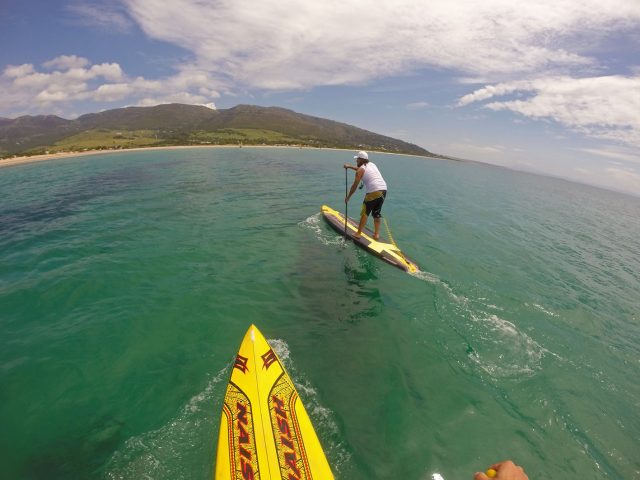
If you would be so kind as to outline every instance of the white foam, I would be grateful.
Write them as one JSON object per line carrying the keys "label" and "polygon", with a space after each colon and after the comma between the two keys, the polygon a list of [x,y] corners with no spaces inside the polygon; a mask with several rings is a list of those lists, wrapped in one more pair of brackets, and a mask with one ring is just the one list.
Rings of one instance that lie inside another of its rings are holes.
{"label": "white foam", "polygon": [[302,392],[304,399],[305,406],[311,418],[316,431],[323,436],[323,443],[325,447],[327,457],[330,459],[334,471],[339,477],[341,468],[350,461],[351,455],[346,448],[344,444],[340,439],[340,433],[338,425],[331,410],[320,403],[319,396],[317,392],[307,380],[294,380],[295,385],[298,392]]}
{"label": "white foam", "polygon": [[524,304],[527,306],[531,306],[551,317],[559,317],[559,315],[547,309],[543,306],[535,303],[531,305],[527,303]]}
{"label": "white foam", "polygon": [[541,368],[541,361],[547,351],[527,334],[519,330],[515,324],[496,315],[480,316],[472,314],[472,320],[481,326],[476,343],[476,349],[469,353],[468,357],[481,368],[495,378],[501,378],[517,376],[531,376]]}
{"label": "white foam", "polygon": [[[225,388],[231,362],[210,380],[204,390],[191,398],[174,418],[160,428],[128,439],[122,447],[113,454],[106,467],[105,477],[112,480],[146,479],[165,480],[204,478],[211,474],[211,447],[216,441],[211,439],[219,419],[219,412],[212,412],[212,406],[217,398],[222,398],[221,388]],[[309,382],[296,376],[288,344],[282,339],[273,339],[268,341],[290,374],[298,391],[304,395],[304,401],[317,432],[324,433],[323,439],[327,455],[331,460],[335,472],[339,473],[341,466],[346,464],[351,457],[343,443],[336,439],[339,434],[339,428],[331,410],[321,404],[316,390]]]}
{"label": "white foam", "polygon": [[456,303],[461,304],[459,305],[465,306],[469,304],[469,299],[463,295],[459,295],[454,292],[453,288],[448,285],[447,283],[443,282],[441,282],[441,284],[450,297],[456,301]]}
{"label": "white foam", "polygon": [[[534,375],[542,369],[542,359],[548,354],[558,358],[563,358],[546,349],[526,333],[520,330],[517,325],[497,315],[504,315],[505,309],[491,302],[492,299],[485,296],[471,298],[456,292],[449,283],[428,272],[421,272],[413,276],[440,286],[452,301],[450,307],[454,310],[447,315],[456,330],[464,329],[463,333],[469,342],[468,358],[493,378],[528,377]],[[559,316],[538,304],[532,306],[550,316]]]}
{"label": "white foam", "polygon": [[306,409],[318,434],[323,436],[322,440],[325,447],[326,453],[330,460],[334,471],[339,475],[341,467],[349,462],[351,457],[344,444],[339,439],[339,428],[332,411],[328,408],[321,404],[317,391],[310,382],[298,375],[290,353],[289,345],[283,339],[269,339],[268,342],[284,365],[304,403]]}
{"label": "white foam", "polygon": [[321,226],[321,213],[317,213],[298,223],[298,225],[304,228],[311,230],[319,241],[325,245],[337,245],[344,246],[345,242],[344,237],[335,233],[331,232],[327,229]]}
{"label": "white foam", "polygon": [[414,277],[424,281],[428,283],[434,284],[438,284],[442,283],[439,277],[436,275],[429,272],[421,271],[417,271],[419,272],[410,273],[410,275]]}
{"label": "white foam", "polygon": [[289,369],[290,355],[290,351],[288,345],[284,340],[278,339],[269,339],[268,342],[273,349],[280,360],[284,363],[287,370]]}
{"label": "white foam", "polygon": [[[506,336],[517,337],[520,333],[516,327],[513,323],[503,319],[494,314],[481,320],[484,321],[494,330],[501,333]],[[522,334],[524,337],[529,338],[526,334]],[[476,317],[474,320],[478,320]]]}
{"label": "white foam", "polygon": [[210,475],[211,436],[219,416],[211,414],[211,406],[219,388],[224,386],[231,364],[229,364],[215,375],[208,383],[204,390],[190,399],[176,417],[160,428],[128,439],[122,447],[113,454],[107,465],[105,477],[114,480],[143,479],[166,480],[194,478],[194,470],[201,469],[204,476]]}

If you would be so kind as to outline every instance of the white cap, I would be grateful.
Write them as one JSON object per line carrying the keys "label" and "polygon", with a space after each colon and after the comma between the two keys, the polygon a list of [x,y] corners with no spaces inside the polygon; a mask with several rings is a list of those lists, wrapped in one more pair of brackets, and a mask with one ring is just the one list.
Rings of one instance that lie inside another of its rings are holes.
{"label": "white cap", "polygon": [[353,157],[356,159],[360,158],[361,159],[368,160],[368,156],[367,152],[363,151],[359,151],[357,155]]}

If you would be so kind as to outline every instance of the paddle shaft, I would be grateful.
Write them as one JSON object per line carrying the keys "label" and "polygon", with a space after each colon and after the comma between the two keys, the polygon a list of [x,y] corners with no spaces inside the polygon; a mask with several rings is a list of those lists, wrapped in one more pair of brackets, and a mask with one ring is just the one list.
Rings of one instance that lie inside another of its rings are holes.
{"label": "paddle shaft", "polygon": [[348,208],[348,202],[346,199],[348,195],[348,181],[347,168],[345,168],[345,221],[344,232],[345,240],[347,237],[347,228]]}

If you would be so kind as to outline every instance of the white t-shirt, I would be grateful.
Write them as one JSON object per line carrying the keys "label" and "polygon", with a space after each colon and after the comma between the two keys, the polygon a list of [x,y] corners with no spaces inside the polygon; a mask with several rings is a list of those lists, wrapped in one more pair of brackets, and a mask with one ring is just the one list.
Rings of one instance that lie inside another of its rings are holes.
{"label": "white t-shirt", "polygon": [[366,189],[366,193],[370,193],[376,191],[387,190],[387,186],[375,163],[369,162],[359,168],[365,168],[365,172],[362,178]]}

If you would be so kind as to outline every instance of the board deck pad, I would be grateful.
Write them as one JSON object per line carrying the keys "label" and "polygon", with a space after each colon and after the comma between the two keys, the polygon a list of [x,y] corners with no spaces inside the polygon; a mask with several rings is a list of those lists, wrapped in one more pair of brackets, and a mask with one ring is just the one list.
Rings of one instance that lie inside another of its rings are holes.
{"label": "board deck pad", "polygon": [[[415,273],[420,271],[416,263],[407,257],[394,244],[381,241],[377,241],[373,239],[373,232],[369,229],[365,227],[361,233],[361,237],[355,240],[354,236],[357,232],[358,227],[358,223],[347,216],[347,227],[346,236],[352,240],[359,246],[389,263],[409,273]],[[324,218],[332,228],[342,235],[345,235],[345,218],[343,214],[325,205],[321,206],[321,212]]]}
{"label": "board deck pad", "polygon": [[251,325],[243,340],[235,360],[226,392],[221,416],[214,479],[219,480],[304,480],[330,480],[334,478],[323,450],[307,413],[290,378],[276,354],[255,325]]}

